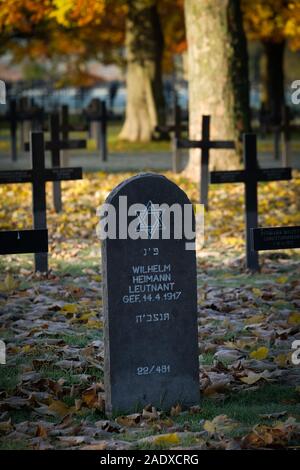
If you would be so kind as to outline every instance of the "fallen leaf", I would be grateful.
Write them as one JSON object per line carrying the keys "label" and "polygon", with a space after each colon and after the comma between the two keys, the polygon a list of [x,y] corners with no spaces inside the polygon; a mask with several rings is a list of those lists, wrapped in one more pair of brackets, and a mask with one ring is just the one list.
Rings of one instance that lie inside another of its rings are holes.
{"label": "fallen leaf", "polygon": [[120,425],[126,427],[136,427],[140,422],[142,417],[140,413],[136,413],[129,415],[125,416],[121,416],[117,417],[115,421]]}
{"label": "fallen leaf", "polygon": [[203,428],[210,434],[225,434],[232,431],[234,429],[238,426],[238,423],[229,418],[227,415],[218,415],[220,416],[216,416],[213,420],[206,420],[204,423]]}
{"label": "fallen leaf", "polygon": [[179,437],[177,433],[171,433],[167,434],[161,435],[155,438],[154,437],[153,443],[157,445],[163,444],[168,445],[177,445],[181,442]]}
{"label": "fallen leaf", "polygon": [[266,347],[261,347],[256,350],[251,352],[250,355],[251,358],[259,360],[262,360],[267,358],[269,351],[270,350]]}
{"label": "fallen leaf", "polygon": [[180,404],[176,404],[178,405],[172,407],[170,413],[171,416],[177,416],[182,412],[182,408],[181,408]]}
{"label": "fallen leaf", "polygon": [[60,416],[63,417],[70,413],[70,410],[64,402],[57,400],[53,400],[51,404],[49,405],[48,409],[51,413],[55,413],[55,414]]}
{"label": "fallen leaf", "polygon": [[251,371],[249,371],[247,376],[241,377],[240,378],[241,381],[249,385],[252,385],[262,379],[268,380],[269,376],[268,370],[261,373],[255,373]]}
{"label": "fallen leaf", "polygon": [[288,323],[293,325],[297,325],[300,324],[300,313],[298,312],[294,312],[290,314],[288,318]]}

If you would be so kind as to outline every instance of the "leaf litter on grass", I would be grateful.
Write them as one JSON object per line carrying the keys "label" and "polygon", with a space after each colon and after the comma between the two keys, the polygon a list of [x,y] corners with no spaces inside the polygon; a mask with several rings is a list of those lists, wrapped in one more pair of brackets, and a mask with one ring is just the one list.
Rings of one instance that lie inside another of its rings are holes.
{"label": "leaf litter on grass", "polygon": [[[292,342],[300,338],[299,308],[300,304],[299,253],[291,250],[260,255],[262,267],[261,274],[253,275],[244,270],[243,185],[226,185],[210,189],[211,211],[206,217],[206,244],[199,254],[197,262],[198,292],[198,319],[201,399],[198,406],[185,411],[178,402],[171,410],[158,410],[150,404],[142,412],[108,419],[105,415],[103,375],[103,331],[101,278],[96,209],[116,185],[131,174],[87,174],[82,181],[63,183],[64,212],[56,215],[50,206],[48,215],[51,272],[46,276],[32,273],[32,255],[10,256],[0,259],[0,336],[7,345],[7,364],[0,367],[0,430],[1,448],[10,448],[13,441],[18,448],[44,449],[63,448],[73,449],[186,448],[272,448],[299,446],[300,393],[300,369],[291,362]],[[260,225],[300,224],[297,199],[300,189],[299,173],[293,181],[262,184],[259,191]],[[1,185],[0,198],[6,198],[0,217],[2,229],[21,229],[30,226],[30,185]],[[196,203],[198,194],[196,185],[181,177],[168,174]]]}

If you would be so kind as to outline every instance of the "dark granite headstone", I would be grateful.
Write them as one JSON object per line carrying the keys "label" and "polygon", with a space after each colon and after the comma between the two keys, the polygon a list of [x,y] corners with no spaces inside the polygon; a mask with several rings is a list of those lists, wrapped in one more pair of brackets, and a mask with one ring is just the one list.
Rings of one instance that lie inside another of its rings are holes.
{"label": "dark granite headstone", "polygon": [[[186,238],[184,233],[180,240],[174,238],[174,225],[171,219],[169,239],[163,239],[161,231],[165,230],[164,217],[161,211],[150,227],[143,214],[139,213],[141,219],[140,230],[149,231],[145,239],[107,239],[102,242],[103,287],[105,332],[105,383],[107,412],[128,412],[140,409],[149,404],[165,409],[179,403],[186,407],[199,403],[199,375],[197,330],[196,261],[194,248],[187,250],[186,243],[195,242]],[[128,179],[113,190],[106,202],[116,207],[117,236],[119,232],[119,218],[125,216],[121,209],[119,196],[127,196],[127,206],[138,203],[145,207],[147,215],[155,213],[152,209],[164,203],[170,205],[177,203],[182,209],[187,204],[191,210],[191,204],[185,193],[171,181],[160,175],[144,174]],[[155,220],[159,231],[159,239],[151,238],[151,227],[155,226]],[[132,219],[129,215],[126,230]],[[194,215],[190,224],[194,227]]]}

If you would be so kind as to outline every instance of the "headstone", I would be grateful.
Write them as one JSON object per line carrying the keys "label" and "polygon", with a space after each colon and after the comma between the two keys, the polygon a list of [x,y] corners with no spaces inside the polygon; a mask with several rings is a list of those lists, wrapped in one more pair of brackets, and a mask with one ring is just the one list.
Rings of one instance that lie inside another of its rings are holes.
{"label": "headstone", "polygon": [[[143,174],[128,179],[112,191],[106,202],[116,209],[117,233],[122,232],[116,239],[108,238],[102,242],[103,291],[105,331],[105,383],[107,412],[133,412],[143,408],[147,403],[165,410],[178,403],[187,406],[199,403],[199,379],[197,317],[196,260],[194,246],[195,237],[188,240],[184,233],[179,240],[175,238],[175,226],[172,217],[170,225],[166,223],[164,209],[160,210],[158,205],[165,204],[169,207],[176,203],[182,212],[186,206],[190,210],[191,225],[194,229],[194,217],[191,203],[184,192],[177,186],[163,176],[151,174]],[[126,231],[135,218],[142,238],[133,239],[126,237]],[[126,221],[123,196],[126,196],[127,207],[141,203],[143,207]],[[170,237],[163,239],[163,233],[170,228]]]}

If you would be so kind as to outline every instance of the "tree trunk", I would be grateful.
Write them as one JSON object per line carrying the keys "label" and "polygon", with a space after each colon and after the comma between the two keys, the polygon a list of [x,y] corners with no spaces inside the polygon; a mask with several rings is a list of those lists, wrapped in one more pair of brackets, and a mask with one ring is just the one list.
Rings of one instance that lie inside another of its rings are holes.
{"label": "tree trunk", "polygon": [[165,116],[165,106],[163,93],[162,72],[163,36],[159,17],[156,5],[149,6],[149,0],[133,0],[128,2],[129,9],[126,28],[127,72],[127,93],[126,118],[121,132],[119,138],[131,141],[147,141],[151,140],[156,126],[164,124]]}
{"label": "tree trunk", "polygon": [[265,69],[263,75],[264,81],[263,105],[270,118],[271,122],[274,124],[280,124],[281,120],[283,107],[285,103],[284,92],[284,59],[285,41],[274,43],[265,41],[263,42],[265,54]]}
{"label": "tree trunk", "polygon": [[[235,0],[185,0],[185,13],[188,48],[189,102],[189,130],[191,139],[199,139],[201,135],[201,127],[202,115],[211,115],[211,131],[210,138],[216,140],[234,140],[238,142],[242,132],[250,131],[249,85],[248,78],[248,59],[246,39],[242,24],[242,17],[239,2]],[[238,167],[240,162],[241,144],[239,143],[237,152],[228,150],[216,150],[210,152],[210,169],[233,169]],[[199,167],[200,159],[198,150],[191,150],[188,164],[185,170],[186,175],[199,181],[200,171]]]}

